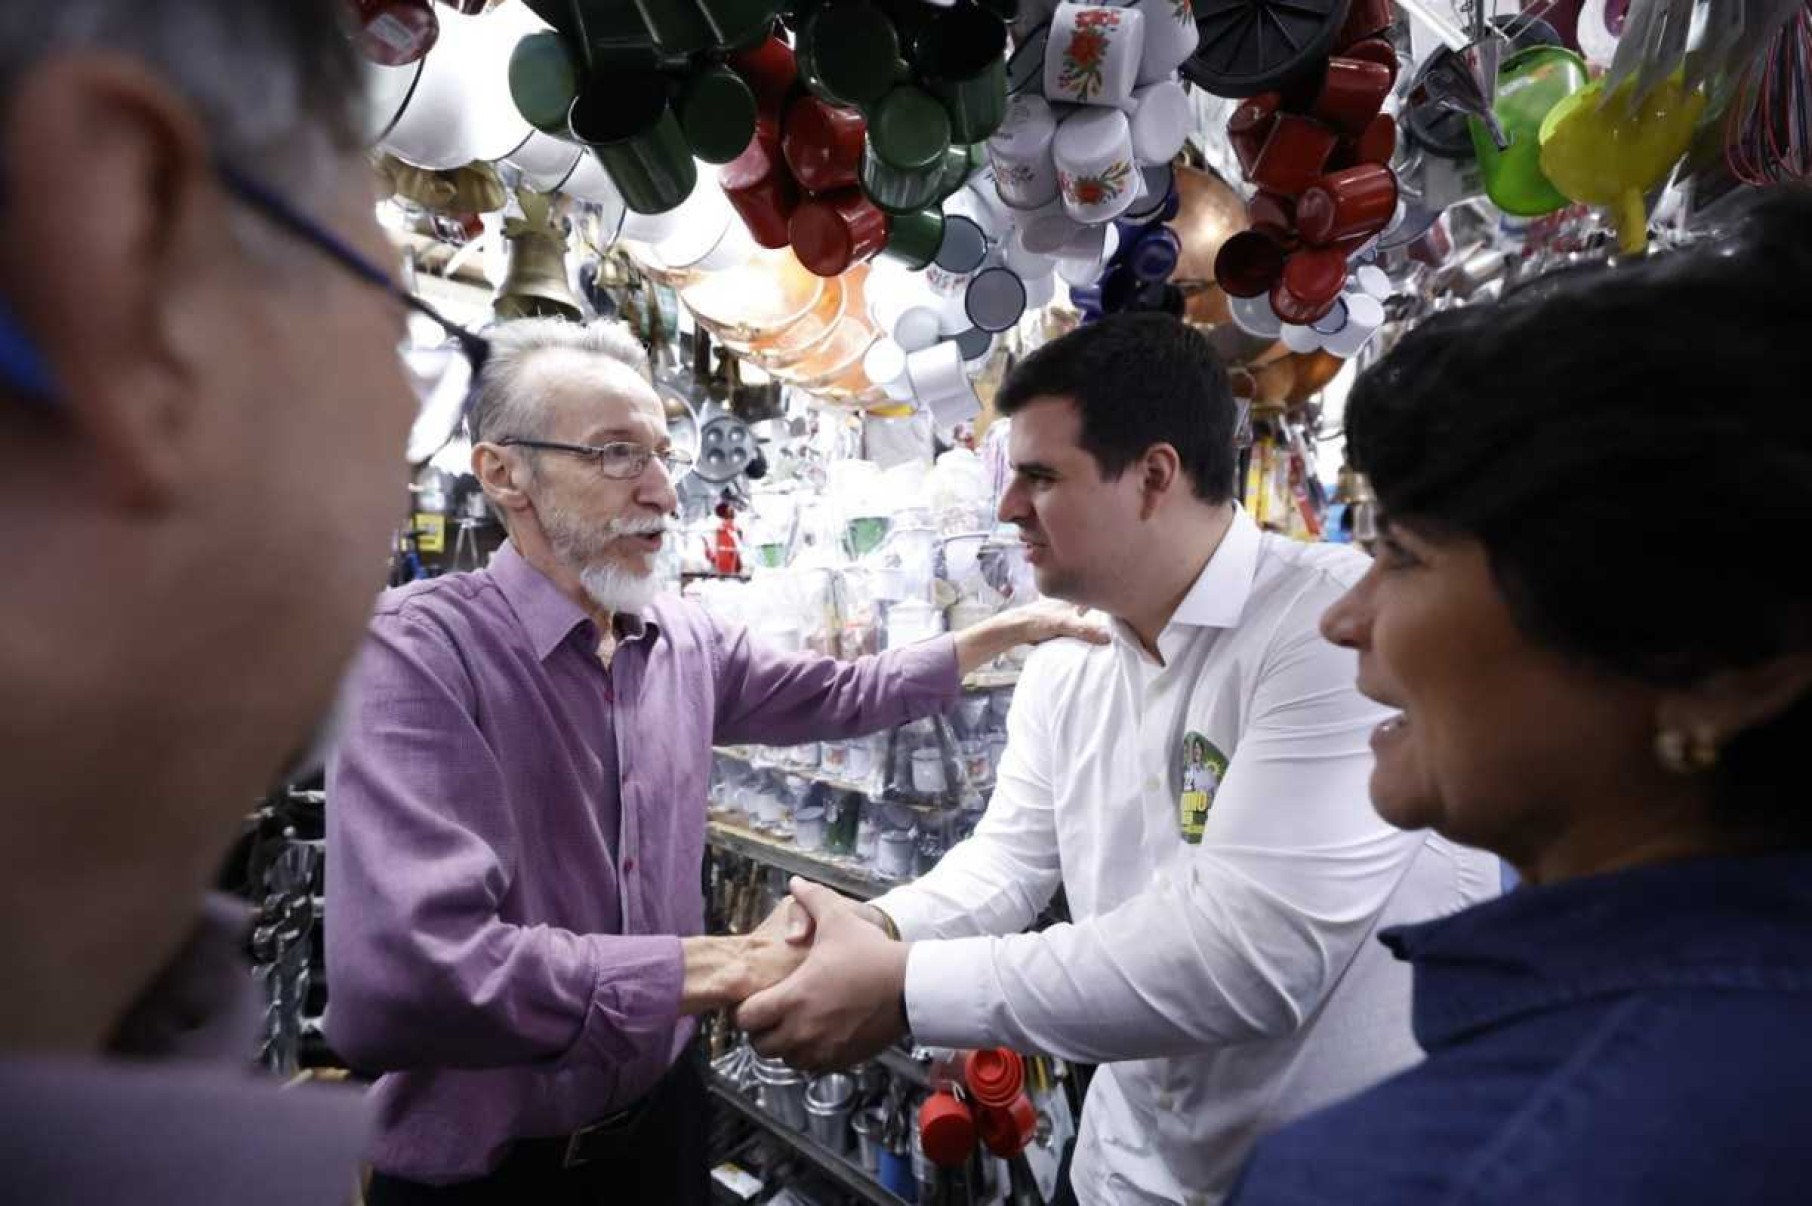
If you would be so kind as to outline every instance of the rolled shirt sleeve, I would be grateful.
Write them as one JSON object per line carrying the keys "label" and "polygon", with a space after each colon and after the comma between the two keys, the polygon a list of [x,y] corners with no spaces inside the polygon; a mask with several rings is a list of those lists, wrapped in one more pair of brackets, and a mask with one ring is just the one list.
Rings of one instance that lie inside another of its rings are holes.
{"label": "rolled shirt sleeve", "polygon": [[[1028,935],[966,937],[914,943],[909,958],[906,996],[914,1035],[921,1043],[956,1047],[1001,1044],[1094,1063],[1156,1057],[1291,1033],[1313,1015],[1342,974],[1424,842],[1423,835],[1394,830],[1366,806],[1370,731],[1383,713],[1352,690],[1352,656],[1321,640],[1310,627],[1277,648],[1256,689],[1250,719],[1222,783],[1204,841],[1192,853],[1185,869],[1094,918]],[[949,916],[958,898],[987,906],[986,879],[1029,866],[1041,891],[1054,844],[1045,822],[1026,824],[1039,805],[1010,797],[1006,821],[977,829],[987,853],[965,854],[954,875],[932,874],[926,887],[965,884],[946,901],[913,888],[899,894],[901,927],[949,933]],[[989,920],[994,934],[1010,931],[1024,910],[1016,906]],[[1029,772],[1015,790],[1036,791],[1036,777]]]}
{"label": "rolled shirt sleeve", "polygon": [[433,624],[399,611],[375,619],[356,673],[346,738],[329,770],[327,959],[333,998],[327,1025],[329,1040],[340,1054],[363,1070],[500,1067],[545,1061],[627,1062],[666,1040],[678,1015],[683,965],[677,936],[579,934],[551,925],[510,925],[499,912],[514,875],[519,842],[501,771],[478,727],[474,692],[465,666],[448,636]]}

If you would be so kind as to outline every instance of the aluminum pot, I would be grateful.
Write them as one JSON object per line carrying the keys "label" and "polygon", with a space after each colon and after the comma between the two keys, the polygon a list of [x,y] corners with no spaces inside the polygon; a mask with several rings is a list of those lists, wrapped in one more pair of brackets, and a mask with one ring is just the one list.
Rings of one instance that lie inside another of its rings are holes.
{"label": "aluminum pot", "polygon": [[804,1131],[807,1125],[806,1108],[806,1095],[807,1083],[805,1076],[777,1059],[757,1059],[754,1064],[754,1078],[759,1090],[761,1104],[768,1113],[784,1124],[796,1130]]}
{"label": "aluminum pot", "polygon": [[853,1077],[838,1073],[818,1077],[811,1082],[805,1093],[804,1106],[809,1134],[820,1144],[841,1155],[848,1153],[851,1116],[856,1087]]}
{"label": "aluminum pot", "polygon": [[878,1174],[883,1147],[882,1136],[885,1118],[884,1110],[880,1107],[875,1107],[857,1114],[851,1122],[858,1142],[859,1155],[862,1166],[871,1173]]}

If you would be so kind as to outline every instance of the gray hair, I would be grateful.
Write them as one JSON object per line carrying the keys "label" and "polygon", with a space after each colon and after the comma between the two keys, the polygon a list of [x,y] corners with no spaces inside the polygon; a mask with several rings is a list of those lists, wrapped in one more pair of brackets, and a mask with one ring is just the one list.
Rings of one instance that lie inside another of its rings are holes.
{"label": "gray hair", "polygon": [[541,352],[560,351],[599,356],[628,367],[643,381],[650,381],[649,357],[634,333],[621,322],[600,321],[582,325],[555,318],[533,318],[510,321],[488,328],[484,335],[492,348],[479,378],[467,423],[473,444],[534,433],[547,405],[546,392],[529,388],[524,381],[527,367]]}
{"label": "gray hair", "polygon": [[37,64],[58,53],[80,49],[111,50],[140,60],[195,106],[218,155],[285,188],[299,191],[322,176],[323,158],[362,150],[360,114],[363,98],[359,58],[340,25],[337,0],[5,0],[0,5],[0,113],[10,104],[23,79]]}

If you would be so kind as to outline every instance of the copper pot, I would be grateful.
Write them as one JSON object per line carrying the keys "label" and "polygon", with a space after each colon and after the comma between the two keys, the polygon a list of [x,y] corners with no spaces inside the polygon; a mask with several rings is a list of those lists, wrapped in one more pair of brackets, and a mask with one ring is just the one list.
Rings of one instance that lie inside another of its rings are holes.
{"label": "copper pot", "polygon": [[1172,281],[1189,293],[1192,286],[1212,285],[1214,281],[1213,264],[1222,244],[1230,237],[1250,225],[1246,204],[1232,186],[1210,171],[1179,165],[1173,170],[1180,201],[1180,212],[1170,224],[1181,239],[1182,248]]}

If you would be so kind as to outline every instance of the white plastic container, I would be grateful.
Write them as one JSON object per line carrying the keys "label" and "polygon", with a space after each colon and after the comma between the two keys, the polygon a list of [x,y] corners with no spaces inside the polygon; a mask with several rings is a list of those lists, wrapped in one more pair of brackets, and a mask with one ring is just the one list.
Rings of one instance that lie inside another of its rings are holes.
{"label": "white plastic container", "polygon": [[947,784],[940,750],[933,746],[913,751],[911,758],[911,776],[914,790],[927,795],[940,793],[946,790]]}

